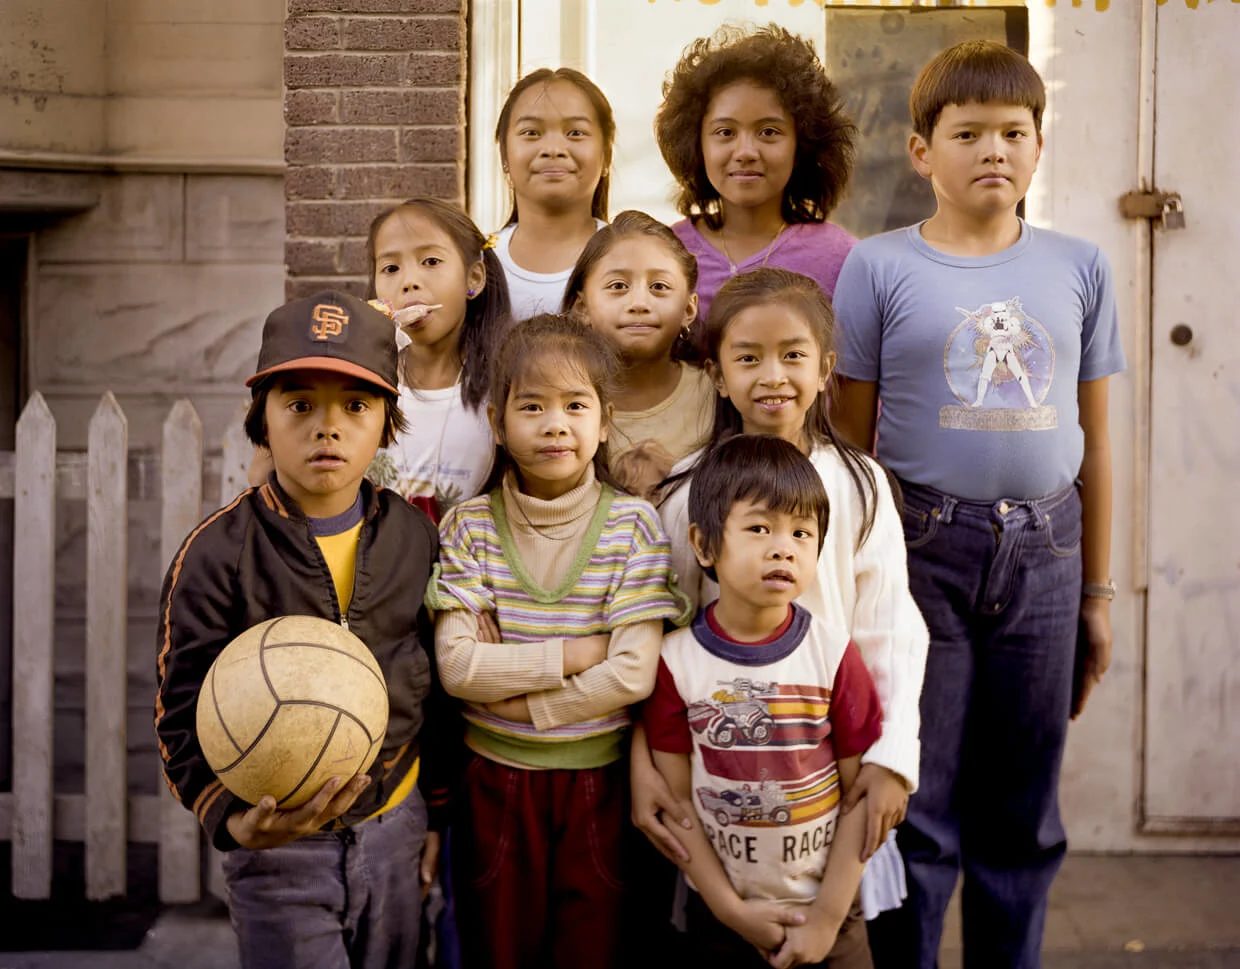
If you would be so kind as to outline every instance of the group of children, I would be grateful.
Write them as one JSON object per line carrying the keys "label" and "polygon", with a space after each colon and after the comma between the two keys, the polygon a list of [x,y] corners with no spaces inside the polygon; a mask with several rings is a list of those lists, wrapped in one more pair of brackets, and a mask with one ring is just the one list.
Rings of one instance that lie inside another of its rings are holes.
{"label": "group of children", "polygon": [[[848,184],[855,133],[810,44],[774,26],[695,41],[669,77],[654,128],[686,218],[670,228],[637,211],[607,219],[615,121],[603,92],[576,70],[536,71],[516,84],[495,132],[514,198],[510,223],[490,239],[453,205],[415,198],[379,216],[370,229],[371,303],[332,291],[290,302],[267,317],[246,430],[272,471],[190,533],[171,566],[161,596],[156,724],[168,784],[226,855],[231,910],[246,966],[415,966],[421,903],[438,875],[449,882],[457,932],[440,935],[440,962],[457,938],[465,967],[582,967],[714,957],[720,965],[934,967],[946,903],[963,870],[966,965],[1036,967],[1048,889],[1066,847],[1055,792],[1066,727],[1109,662],[1109,471],[1105,378],[1122,367],[1110,270],[1096,246],[1030,226],[1016,215],[1041,151],[1042,81],[1021,55],[978,41],[947,49],[925,68],[912,93],[911,160],[939,199],[929,221],[859,243],[826,219]],[[193,734],[201,678],[223,646],[251,624],[291,612],[343,622],[375,652],[392,695],[388,736],[369,774],[335,780],[299,809],[240,803],[213,777]]]}

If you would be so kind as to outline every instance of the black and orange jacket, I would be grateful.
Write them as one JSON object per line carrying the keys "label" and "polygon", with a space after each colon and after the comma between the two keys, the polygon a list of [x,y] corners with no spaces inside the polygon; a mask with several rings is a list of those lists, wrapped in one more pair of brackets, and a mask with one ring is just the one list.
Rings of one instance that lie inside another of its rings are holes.
{"label": "black and orange jacket", "polygon": [[437,532],[428,517],[393,492],[362,482],[363,520],[358,543],[354,589],[347,615],[342,618],[330,571],[304,515],[271,475],[268,484],[245,492],[197,526],[178,549],[163,583],[159,616],[155,723],[165,778],[178,799],[194,812],[216,847],[226,851],[237,847],[224,822],[230,814],[249,806],[224,788],[207,764],[196,736],[195,711],[199,690],[214,659],[233,638],[261,621],[284,615],[311,615],[342,623],[372,650],[386,679],[390,706],[387,734],[370,773],[371,782],[341,821],[356,824],[381,808],[420,757],[418,784],[427,802],[432,831],[443,828],[460,717],[440,686],[434,663],[433,624],[422,600],[438,548]]}

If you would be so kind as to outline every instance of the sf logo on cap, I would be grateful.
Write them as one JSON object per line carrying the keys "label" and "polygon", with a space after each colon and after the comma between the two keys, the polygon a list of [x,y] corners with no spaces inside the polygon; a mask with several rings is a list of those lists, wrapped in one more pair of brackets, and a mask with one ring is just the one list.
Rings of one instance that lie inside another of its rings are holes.
{"label": "sf logo on cap", "polygon": [[315,306],[312,313],[313,324],[310,330],[315,340],[337,342],[336,338],[341,337],[350,319],[344,309],[336,305],[327,303],[322,303]]}

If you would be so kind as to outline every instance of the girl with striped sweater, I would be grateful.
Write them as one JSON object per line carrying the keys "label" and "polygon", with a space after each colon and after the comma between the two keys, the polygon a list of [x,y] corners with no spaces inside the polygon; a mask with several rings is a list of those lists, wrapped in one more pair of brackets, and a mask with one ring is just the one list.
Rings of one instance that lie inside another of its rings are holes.
{"label": "girl with striped sweater", "polygon": [[624,739],[630,725],[628,707],[648,697],[655,682],[664,619],[681,619],[687,605],[673,585],[669,542],[650,503],[619,491],[607,472],[606,444],[612,408],[609,390],[618,365],[612,345],[589,327],[566,316],[542,315],[512,329],[494,357],[488,413],[501,451],[491,490],[454,508],[441,525],[441,560],[426,601],[437,613],[436,650],[445,689],[463,700],[471,758],[462,777],[455,866],[458,920],[465,964],[510,969],[612,965],[621,942],[622,837],[628,810]]}

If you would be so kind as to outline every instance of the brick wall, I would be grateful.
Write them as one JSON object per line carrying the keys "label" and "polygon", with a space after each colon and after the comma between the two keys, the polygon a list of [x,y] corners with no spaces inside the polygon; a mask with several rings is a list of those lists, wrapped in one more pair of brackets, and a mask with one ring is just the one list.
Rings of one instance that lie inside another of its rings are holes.
{"label": "brick wall", "polygon": [[428,195],[464,202],[465,0],[288,0],[284,57],[285,99],[286,292],[290,298],[333,285],[362,295],[366,285],[365,236],[370,220],[382,209],[409,196]]}

